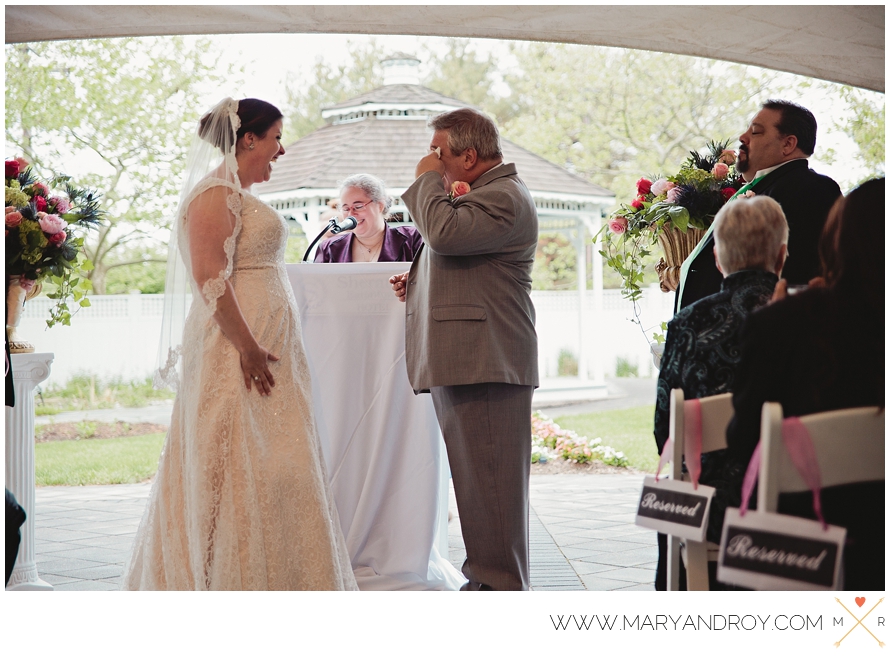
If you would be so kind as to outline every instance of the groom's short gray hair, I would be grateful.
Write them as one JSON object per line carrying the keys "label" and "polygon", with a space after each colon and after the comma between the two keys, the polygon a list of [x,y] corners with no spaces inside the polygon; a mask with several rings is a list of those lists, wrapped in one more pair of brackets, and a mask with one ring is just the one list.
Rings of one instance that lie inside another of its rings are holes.
{"label": "groom's short gray hair", "polygon": [[787,221],[780,205],[774,199],[764,196],[755,196],[750,198],[737,198],[724,205],[717,214],[714,221],[714,236],[717,260],[724,275],[729,275],[738,271],[754,269],[773,271],[782,245],[787,244],[789,231]]}
{"label": "groom's short gray hair", "polygon": [[502,155],[499,135],[497,127],[489,117],[479,111],[469,108],[461,108],[430,118],[428,125],[435,131],[444,131],[448,133],[447,144],[453,155],[458,155],[470,148],[475,149],[479,159],[484,161],[500,159]]}

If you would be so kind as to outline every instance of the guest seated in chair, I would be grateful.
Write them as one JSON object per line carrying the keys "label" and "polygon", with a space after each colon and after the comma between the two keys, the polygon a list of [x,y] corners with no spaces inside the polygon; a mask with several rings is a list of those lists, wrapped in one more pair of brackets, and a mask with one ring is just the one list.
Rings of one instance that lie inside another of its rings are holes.
{"label": "guest seated in chair", "polygon": [[[885,212],[885,180],[881,178],[868,181],[834,204],[822,236],[823,278],[811,280],[809,289],[775,303],[752,315],[742,333],[741,358],[736,374],[733,401],[735,415],[727,430],[728,449],[735,459],[748,462],[759,440],[762,405],[769,400],[781,403],[786,418],[845,408],[884,406]],[[844,558],[844,588],[848,590],[884,590],[884,481],[830,488],[822,491],[822,508],[826,521],[848,529]],[[811,493],[780,495],[779,513],[814,518]],[[784,284],[777,287],[777,296],[784,296]]]}
{"label": "guest seated in chair", "polygon": [[368,262],[411,262],[423,243],[421,236],[413,226],[386,226],[386,214],[393,200],[387,196],[383,181],[369,174],[355,174],[341,183],[339,209],[342,219],[352,216],[358,221],[354,230],[322,242],[316,253],[315,262],[329,263]]}
{"label": "guest seated in chair", "polygon": [[[787,223],[780,205],[768,196],[735,199],[719,211],[714,222],[714,251],[718,268],[724,276],[720,292],[703,298],[679,311],[669,323],[657,388],[654,433],[659,454],[668,438],[670,414],[670,390],[681,387],[687,400],[725,393],[733,391],[735,371],[739,361],[740,331],[749,314],[769,302],[785,261],[789,232]],[[700,482],[718,488],[711,506],[707,539],[718,543],[726,506],[738,506],[740,502],[740,487],[747,463],[729,458],[725,449],[703,455]],[[658,534],[659,558],[656,576],[656,590],[666,590],[666,564],[667,544],[665,535]]]}

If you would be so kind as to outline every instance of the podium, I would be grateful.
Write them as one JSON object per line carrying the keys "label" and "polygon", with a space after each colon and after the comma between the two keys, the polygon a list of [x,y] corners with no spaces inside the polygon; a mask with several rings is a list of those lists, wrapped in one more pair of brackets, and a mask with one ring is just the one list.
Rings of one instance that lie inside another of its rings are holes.
{"label": "podium", "polygon": [[411,263],[288,264],[287,270],[301,318],[303,337],[312,379],[313,403],[327,471],[356,578],[361,590],[455,590],[467,580],[449,563],[447,538],[448,476],[447,456],[429,394],[414,395],[407,378],[405,359],[405,304],[397,300],[387,280],[393,275],[407,271]]}

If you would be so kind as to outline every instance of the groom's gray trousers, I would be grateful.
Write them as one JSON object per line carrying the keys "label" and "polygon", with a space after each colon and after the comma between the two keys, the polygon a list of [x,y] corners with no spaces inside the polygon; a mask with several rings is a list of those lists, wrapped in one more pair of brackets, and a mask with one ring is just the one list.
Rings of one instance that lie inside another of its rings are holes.
{"label": "groom's gray trousers", "polygon": [[529,590],[528,493],[531,447],[531,404],[534,387],[501,383],[479,384],[433,387],[430,391],[447,450],[466,554],[462,572],[470,581],[467,588],[471,590],[489,587],[495,590]]}

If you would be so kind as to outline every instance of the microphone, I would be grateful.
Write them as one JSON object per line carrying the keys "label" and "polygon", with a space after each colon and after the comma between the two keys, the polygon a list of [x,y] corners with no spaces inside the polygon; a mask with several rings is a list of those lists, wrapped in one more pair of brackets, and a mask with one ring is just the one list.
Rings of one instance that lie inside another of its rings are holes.
{"label": "microphone", "polygon": [[357,225],[357,221],[354,216],[349,216],[338,223],[335,218],[331,218],[326,225],[310,244],[303,256],[302,262],[306,262],[312,249],[327,232],[329,231],[335,234],[342,232],[344,230],[349,230],[354,229]]}
{"label": "microphone", "polygon": [[337,234],[345,230],[352,230],[357,226],[357,222],[356,218],[352,216],[349,216],[340,222],[331,227],[330,230],[332,233]]}

